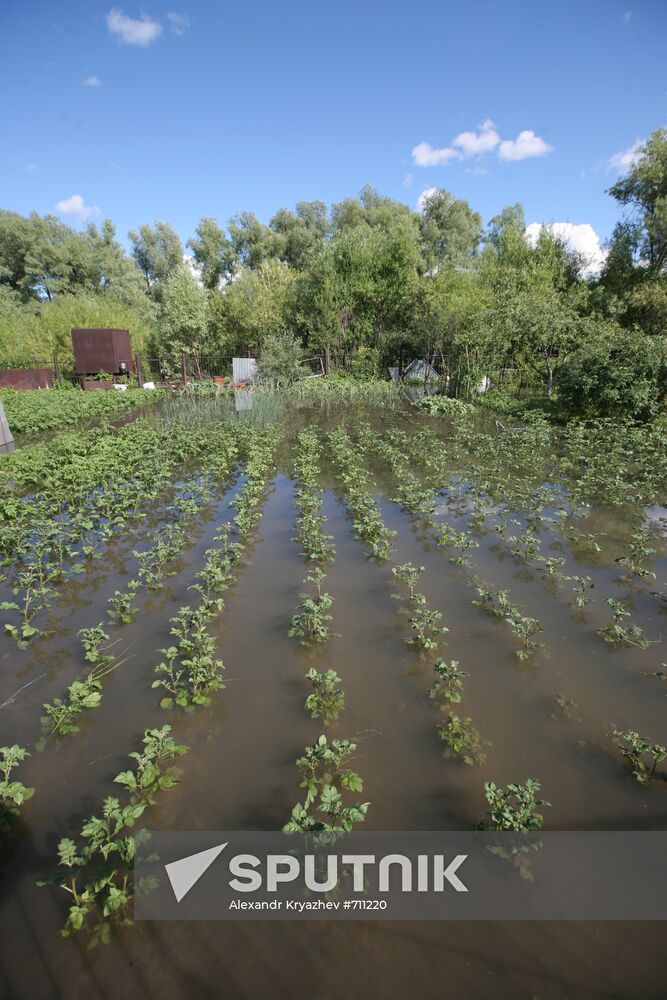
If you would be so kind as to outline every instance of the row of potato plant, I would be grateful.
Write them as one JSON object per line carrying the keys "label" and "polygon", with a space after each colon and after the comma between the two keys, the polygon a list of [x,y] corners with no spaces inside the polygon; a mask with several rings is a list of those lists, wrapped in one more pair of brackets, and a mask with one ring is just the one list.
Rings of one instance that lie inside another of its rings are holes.
{"label": "row of potato plant", "polygon": [[8,473],[12,478],[11,487],[0,499],[0,552],[6,565],[13,565],[10,584],[15,600],[1,602],[0,609],[14,612],[18,620],[5,622],[5,630],[22,648],[43,632],[34,621],[40,613],[49,608],[62,581],[84,571],[88,561],[101,555],[101,547],[127,530],[129,522],[147,516],[148,505],[169,488],[177,465],[206,451],[215,453],[226,431],[213,431],[209,437],[190,428],[169,438],[138,422],[120,430],[111,453],[108,440],[114,437],[104,429],[61,437],[73,438],[68,449],[62,441],[53,447],[57,460],[40,452],[32,456],[43,469],[43,484],[39,492],[24,492],[31,481],[20,473],[26,470],[25,456],[10,466],[3,461],[0,471],[0,491]]}
{"label": "row of potato plant", "polygon": [[[363,778],[348,766],[358,747],[347,739],[330,739],[322,733],[296,761],[301,780],[299,786],[305,793],[304,798],[293,806],[290,818],[283,828],[285,833],[303,833],[316,836],[319,843],[333,842],[337,836],[364,821],[369,804],[351,799],[363,789]],[[323,449],[317,430],[307,428],[299,434],[294,465],[297,484],[295,500],[298,511],[295,540],[300,543],[304,559],[309,569],[305,580],[315,588],[315,595],[301,594],[301,604],[293,619],[289,634],[300,637],[303,644],[325,641],[330,635],[328,611],[332,603],[330,596],[322,591],[326,567],[335,557],[333,537],[325,532],[326,518],[322,513],[322,492],[319,486],[320,464]],[[336,720],[344,708],[345,698],[338,673],[333,668],[320,673],[312,666],[305,674],[313,689],[305,701],[305,708],[313,719],[321,719],[326,726]]]}
{"label": "row of potato plant", "polygon": [[[178,522],[184,518],[190,519],[213,499],[210,480],[204,476],[201,481],[189,487],[186,495],[178,496],[166,510],[175,520],[158,528],[154,535],[153,545],[144,551],[132,551],[138,563],[137,577],[131,578],[124,591],[116,590],[109,600],[108,618],[116,625],[128,624],[139,612],[133,603],[140,589],[161,590],[170,571],[170,566],[187,545],[189,527]],[[102,699],[103,679],[124,662],[102,649],[109,649],[110,637],[102,624],[78,631],[86,661],[93,664],[82,679],[74,681],[69,687],[64,699],[57,698],[43,706],[46,713],[43,722],[52,734],[65,735],[79,731],[75,719],[82,711],[99,707]],[[235,429],[229,428],[230,445],[226,451],[227,469],[223,468],[218,460],[218,475],[228,471],[238,454]],[[215,566],[209,564],[213,559],[213,549],[206,553],[207,563],[197,578],[203,577],[203,582],[210,581]]]}
{"label": "row of potato plant", "polygon": [[[131,923],[130,909],[135,893],[148,892],[154,887],[149,879],[139,879],[135,885],[132,867],[138,845],[149,839],[146,830],[134,831],[135,824],[160,791],[174,787],[179,777],[171,761],[186,754],[188,748],[173,741],[170,725],[145,731],[142,748],[130,754],[137,764],[113,779],[127,790],[130,799],[124,806],[115,795],[104,799],[100,816],[93,815],[83,823],[78,843],[66,837],[58,845],[59,869],[39,884],[59,884],[71,897],[69,913],[62,932],[65,936],[84,929],[91,931],[91,943],[108,940],[112,924]],[[244,427],[240,442],[245,455],[245,482],[231,504],[237,510],[232,522],[223,525],[214,540],[216,544],[206,552],[204,564],[192,588],[201,596],[197,608],[185,607],[169,621],[176,645],[161,651],[173,669],[165,668],[164,661],[155,668],[159,675],[152,687],[167,687],[168,695],[160,701],[163,708],[190,707],[209,703],[211,693],[222,688],[223,662],[215,657],[215,638],[207,631],[211,617],[225,606],[221,593],[228,587],[261,514],[260,508],[273,462],[277,434],[271,430],[256,438]],[[92,655],[106,655],[96,641],[101,638],[98,633],[86,637]]]}
{"label": "row of potato plant", "polygon": [[[446,661],[439,657],[434,664],[436,679],[428,693],[440,710],[447,710],[447,719],[437,727],[439,737],[451,752],[470,765],[483,765],[486,761],[485,747],[489,745],[474,726],[471,717],[451,710],[451,706],[461,704],[465,677],[469,676],[456,660]],[[384,461],[396,479],[402,481],[395,498],[407,512],[419,515],[428,522],[434,509],[434,485],[426,486],[409,470],[408,437],[403,431],[387,432],[387,442],[362,425],[359,436],[363,447]],[[503,789],[489,781],[483,787],[490,810],[477,826],[480,830],[535,830],[541,827],[544,817],[536,809],[550,804],[536,796],[541,784],[535,779],[529,778],[523,783],[512,783]],[[407,604],[412,613],[410,623],[413,635],[408,642],[420,648],[432,650],[437,648],[437,635],[449,629],[440,626],[441,614],[426,607],[426,597],[416,589],[425,567],[406,563],[392,568],[392,572],[407,594]],[[444,524],[437,537],[438,545],[454,547],[456,554],[450,560],[458,564],[467,564],[467,550],[478,545],[466,532],[459,532]],[[402,600],[402,594],[392,594],[395,599]],[[518,613],[513,609],[515,623]]]}
{"label": "row of potato plant", "polygon": [[360,451],[352,442],[348,433],[343,427],[337,427],[326,436],[337,479],[345,499],[347,510],[357,535],[370,551],[371,557],[381,561],[388,559],[391,553],[392,541],[396,533],[386,528],[376,502],[368,486],[369,478],[368,473],[362,468]]}

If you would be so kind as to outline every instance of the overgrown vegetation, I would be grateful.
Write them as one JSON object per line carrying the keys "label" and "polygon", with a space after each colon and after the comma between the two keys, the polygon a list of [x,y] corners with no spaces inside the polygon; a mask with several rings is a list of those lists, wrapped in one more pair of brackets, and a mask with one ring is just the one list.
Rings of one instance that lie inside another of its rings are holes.
{"label": "overgrown vegetation", "polygon": [[286,387],[301,375],[301,356],[323,351],[368,386],[314,379],[297,384],[298,398],[390,397],[392,384],[372,381],[403,361],[425,356],[438,366],[445,392],[423,402],[427,411],[459,416],[462,406],[446,396],[472,399],[491,383],[496,407],[510,407],[525,390],[552,414],[565,417],[624,417],[646,421],[658,412],[667,394],[665,276],[667,241],[663,219],[667,172],[667,132],[661,127],[637,150],[634,162],[609,192],[628,213],[617,223],[600,275],[546,226],[536,239],[528,239],[522,205],[505,206],[484,228],[478,213],[444,189],[431,190],[418,212],[366,186],[357,198],[346,198],[329,209],[320,201],[300,202],[294,210],[280,209],[265,226],[248,210],[232,217],[224,228],[210,217],[202,218],[188,243],[200,280],[184,265],[182,240],[168,223],[145,224],[129,232],[129,254],[120,246],[111,220],[79,231],[53,217],[0,212],[0,360],[7,365],[68,355],[70,326],[130,326],[134,344],[176,371],[181,352],[187,352],[198,375],[205,357],[261,352],[260,372],[266,380]]}

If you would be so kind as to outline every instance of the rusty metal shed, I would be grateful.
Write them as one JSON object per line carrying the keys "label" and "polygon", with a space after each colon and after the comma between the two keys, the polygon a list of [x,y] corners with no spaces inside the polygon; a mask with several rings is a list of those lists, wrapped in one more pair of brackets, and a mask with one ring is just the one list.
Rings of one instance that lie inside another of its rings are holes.
{"label": "rusty metal shed", "polygon": [[33,390],[52,387],[53,373],[51,368],[32,368],[4,369],[0,370],[0,388],[11,388],[25,390]]}
{"label": "rusty metal shed", "polygon": [[78,374],[97,374],[103,372],[113,375],[125,371],[129,372],[134,369],[129,331],[124,329],[104,328],[71,328],[71,334],[76,370]]}

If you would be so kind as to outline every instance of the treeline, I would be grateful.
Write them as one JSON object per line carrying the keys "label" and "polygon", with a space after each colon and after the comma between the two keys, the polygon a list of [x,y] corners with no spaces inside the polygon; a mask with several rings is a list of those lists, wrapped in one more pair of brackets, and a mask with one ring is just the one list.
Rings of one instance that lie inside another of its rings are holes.
{"label": "treeline", "polygon": [[667,392],[665,345],[667,333],[667,130],[658,130],[646,143],[632,169],[609,190],[622,209],[601,273],[591,278],[588,264],[545,227],[536,242],[527,241],[522,205],[506,207],[486,226],[469,204],[440,188],[426,198],[419,213],[369,188],[330,207],[316,200],[278,211],[266,226],[247,211],[231,218],[224,229],[214,218],[203,218],[185,248],[169,223],[147,224],[129,232],[129,253],[119,244],[111,221],[78,232],[54,217],[0,212],[0,361],[6,364],[68,352],[71,325],[129,326],[137,349],[175,364],[182,351],[196,357],[256,352],[286,357],[326,350],[359,374],[384,373],[387,366],[416,357],[428,357],[465,395],[486,375],[509,391],[525,385],[550,396],[554,389],[569,412],[652,415]]}

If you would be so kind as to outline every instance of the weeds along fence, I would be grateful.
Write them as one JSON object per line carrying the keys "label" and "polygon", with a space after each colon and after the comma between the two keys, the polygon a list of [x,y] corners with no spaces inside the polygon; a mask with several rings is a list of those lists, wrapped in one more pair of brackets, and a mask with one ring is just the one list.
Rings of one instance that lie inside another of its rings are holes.
{"label": "weeds along fence", "polygon": [[[409,366],[414,360],[426,362],[430,373],[426,380],[450,396],[464,399],[473,398],[487,378],[495,388],[511,384],[514,390],[520,390],[523,376],[510,365],[494,370],[457,358],[451,359],[441,353],[422,358],[407,354],[383,358],[381,365],[360,363],[350,352],[325,350],[303,359],[303,364],[309,377],[318,377],[332,373],[348,374],[368,378],[374,377],[400,379],[409,377]],[[176,358],[145,357],[138,353],[133,356],[133,370],[126,379],[141,386],[146,382],[173,388],[185,387],[192,381],[232,380],[236,368],[238,381],[247,381],[243,361],[259,361],[258,354],[236,355],[236,367],[233,355],[184,353]],[[0,366],[0,388],[42,388],[52,385],[58,387],[82,385],[84,376],[77,372],[72,358],[61,359],[56,355],[50,358],[8,359]]]}

